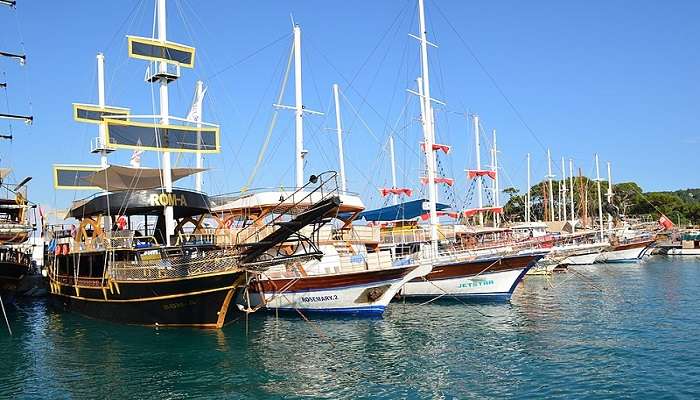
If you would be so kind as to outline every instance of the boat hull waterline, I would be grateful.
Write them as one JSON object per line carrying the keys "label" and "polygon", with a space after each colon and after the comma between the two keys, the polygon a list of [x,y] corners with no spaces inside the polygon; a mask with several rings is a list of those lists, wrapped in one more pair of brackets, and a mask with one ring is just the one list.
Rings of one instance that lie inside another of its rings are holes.
{"label": "boat hull waterline", "polygon": [[184,327],[219,328],[231,321],[229,310],[237,288],[245,283],[245,271],[232,272],[206,275],[182,279],[171,279],[159,281],[112,281],[110,285],[93,287],[67,284],[53,280],[50,285],[50,300],[53,305],[63,310],[76,312],[91,318],[126,324],[159,327]]}
{"label": "boat hull waterline", "polygon": [[[432,270],[430,264],[414,265],[409,266],[340,274],[302,277],[295,279],[265,279],[257,282],[262,290],[255,290],[256,284],[253,284],[249,295],[252,308],[264,306],[269,311],[312,313],[359,316],[381,316],[389,303],[406,282],[427,274]],[[247,302],[245,293],[240,291],[236,301],[243,308]]]}
{"label": "boat hull waterline", "polygon": [[446,296],[475,301],[509,301],[516,287],[522,280],[525,275],[543,255],[519,255],[493,258],[455,262],[435,265],[432,272],[423,278],[417,278],[407,283],[401,291],[401,295],[410,298],[434,298],[438,296]]}

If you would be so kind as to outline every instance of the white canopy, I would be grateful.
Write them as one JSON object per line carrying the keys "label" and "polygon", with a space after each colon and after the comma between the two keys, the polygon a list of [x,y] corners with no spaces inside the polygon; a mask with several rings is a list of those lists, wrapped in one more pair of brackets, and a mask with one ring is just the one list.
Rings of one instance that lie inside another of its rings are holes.
{"label": "white canopy", "polygon": [[[125,166],[111,165],[96,172],[90,177],[89,182],[93,185],[109,191],[120,190],[140,190],[158,188],[163,186],[162,179],[162,170],[157,168],[145,168],[141,167],[137,168]],[[207,170],[204,168],[173,168],[171,171],[173,182],[180,179]]]}

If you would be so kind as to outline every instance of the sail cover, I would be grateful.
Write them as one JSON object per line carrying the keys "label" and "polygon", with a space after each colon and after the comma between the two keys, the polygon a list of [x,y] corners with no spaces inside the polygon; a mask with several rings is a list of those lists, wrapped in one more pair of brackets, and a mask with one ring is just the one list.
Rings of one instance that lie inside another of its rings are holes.
{"label": "sail cover", "polygon": [[[358,217],[358,219],[364,219],[367,221],[376,221],[374,222],[385,221],[410,220],[420,217],[428,211],[428,200],[424,199],[421,199],[402,203],[373,210],[363,211]],[[436,210],[441,211],[449,208],[450,206],[440,203],[436,203]]]}
{"label": "sail cover", "polygon": [[[93,173],[89,179],[91,185],[110,191],[121,190],[139,190],[159,188],[163,186],[162,181],[162,170],[157,168],[138,168],[114,165],[111,165]],[[207,170],[204,168],[173,168],[171,171],[173,181]]]}

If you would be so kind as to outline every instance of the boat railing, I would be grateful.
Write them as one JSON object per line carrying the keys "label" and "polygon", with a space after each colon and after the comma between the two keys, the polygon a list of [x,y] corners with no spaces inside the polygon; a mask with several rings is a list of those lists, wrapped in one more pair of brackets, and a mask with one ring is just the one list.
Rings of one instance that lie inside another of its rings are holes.
{"label": "boat railing", "polygon": [[151,259],[143,256],[138,261],[114,261],[109,268],[109,276],[117,280],[149,280],[183,278],[210,273],[229,271],[239,269],[239,253],[233,249],[223,250],[201,251],[190,254],[181,254],[170,257],[164,257],[157,255]]}

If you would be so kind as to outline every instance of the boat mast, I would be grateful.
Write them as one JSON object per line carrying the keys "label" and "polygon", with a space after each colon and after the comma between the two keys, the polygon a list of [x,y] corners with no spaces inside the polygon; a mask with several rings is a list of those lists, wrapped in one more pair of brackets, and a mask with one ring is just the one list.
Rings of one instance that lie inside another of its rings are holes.
{"label": "boat mast", "polygon": [[[476,161],[476,170],[481,171],[480,147],[479,122],[479,118],[477,114],[473,114],[473,119],[475,143]],[[483,214],[481,210],[483,208],[482,185],[482,180],[479,176],[477,179],[477,197],[479,212],[479,225],[483,227],[484,221]]]}
{"label": "boat mast", "polygon": [[[98,92],[98,104],[101,108],[105,108],[105,91],[104,68],[104,57],[103,53],[98,53],[96,57],[97,61]],[[106,131],[106,125],[103,123],[98,124],[99,134],[99,149],[101,165],[102,169],[108,167],[108,157]]]}
{"label": "boat mast", "polygon": [[[612,187],[611,168],[611,163],[607,162],[608,183],[607,196],[607,200],[608,204],[612,205],[613,195]],[[613,226],[613,218],[612,216],[608,211],[607,215],[608,221],[608,230],[612,232]]]}
{"label": "boat mast", "polygon": [[418,0],[419,8],[419,21],[421,52],[422,88],[422,95],[421,100],[424,105],[424,111],[422,116],[426,159],[429,199],[429,204],[431,235],[431,242],[433,253],[433,257],[437,257],[438,243],[438,232],[437,230],[438,220],[436,208],[437,192],[435,181],[435,155],[433,151],[434,135],[433,115],[432,110],[427,49],[428,44],[424,8],[424,0]]}
{"label": "boat mast", "polygon": [[531,222],[531,164],[530,153],[527,153],[527,189],[526,208],[525,212],[526,216],[526,222]]}
{"label": "boat mast", "polygon": [[563,156],[561,159],[562,181],[560,185],[560,190],[562,194],[561,202],[562,202],[561,208],[563,212],[563,221],[568,221],[567,208],[567,195],[566,174],[565,161]]}
{"label": "boat mast", "polygon": [[[575,221],[576,217],[574,205],[574,194],[575,190],[574,186],[573,159],[569,159],[569,176],[570,198],[570,216],[572,221]],[[575,229],[575,226],[572,226],[572,229]]]}
{"label": "boat mast", "polygon": [[[204,91],[203,81],[197,79],[196,88],[195,100],[198,113],[197,124],[196,123],[197,128],[202,128],[203,112],[203,106],[202,106]],[[202,192],[202,184],[203,172],[199,172],[195,174],[195,191]],[[199,151],[196,154],[196,168],[200,169],[203,168],[203,153]],[[201,131],[197,131],[197,141],[198,149],[201,150]]]}
{"label": "boat mast", "polygon": [[[343,144],[342,135],[342,129],[340,112],[339,93],[339,89],[338,84],[333,84],[333,91],[335,103],[336,124],[338,148],[340,176],[341,184],[341,188],[342,192],[347,192],[347,187],[344,160]],[[393,158],[393,152],[392,155]]]}
{"label": "boat mast", "polygon": [[597,191],[598,201],[599,222],[600,228],[600,235],[601,241],[604,240],[604,225],[602,209],[601,183],[601,180],[599,170],[599,161],[598,154],[595,154],[596,174]]}
{"label": "boat mast", "polygon": [[[495,173],[494,184],[494,197],[495,207],[498,208],[500,207],[499,184],[498,158],[497,155],[498,152],[497,148],[497,144],[496,129],[493,129],[492,133],[493,135],[493,168]],[[497,211],[494,214],[494,227],[498,227],[500,223],[500,215]]]}
{"label": "boat mast", "polygon": [[[169,125],[169,104],[167,70],[167,60],[159,61],[160,85],[159,97],[160,103],[160,107],[161,125]],[[157,39],[162,42],[167,41],[166,31],[166,0],[158,0],[157,7],[158,19],[158,32]],[[163,184],[166,193],[172,193],[171,157],[169,151],[164,151],[162,157]],[[164,206],[164,214],[166,233],[166,245],[171,246],[171,237],[174,233],[175,223],[174,225],[173,208],[172,204]]]}
{"label": "boat mast", "polygon": [[552,181],[553,177],[551,163],[551,156],[550,149],[547,149],[548,167],[548,174],[547,179],[548,177],[549,195],[549,205],[550,205],[549,209],[550,213],[549,220],[554,222],[554,208],[553,187],[553,183]]}
{"label": "boat mast", "polygon": [[[394,143],[393,136],[391,133],[389,136],[389,148],[391,167],[392,189],[397,189],[396,169],[395,162]],[[393,205],[397,205],[398,203],[397,199],[398,195],[396,194],[392,194],[392,201]]]}
{"label": "boat mast", "polygon": [[294,43],[295,81],[295,159],[296,187],[299,188],[304,185],[304,157],[306,153],[303,147],[303,118],[302,81],[301,46],[301,31],[299,25],[294,25],[293,29]]}

